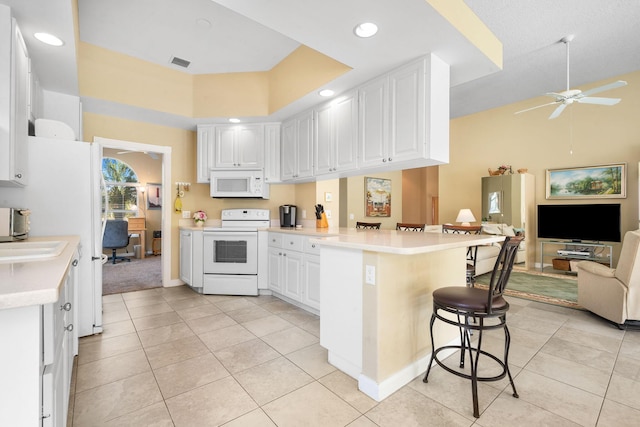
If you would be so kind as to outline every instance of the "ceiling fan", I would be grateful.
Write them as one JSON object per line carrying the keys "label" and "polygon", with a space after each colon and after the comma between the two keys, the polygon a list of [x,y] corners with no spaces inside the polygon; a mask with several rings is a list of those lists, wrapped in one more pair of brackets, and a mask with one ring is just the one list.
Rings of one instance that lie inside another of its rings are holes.
{"label": "ceiling fan", "polygon": [[627,82],[621,80],[582,92],[581,90],[575,89],[570,89],[569,78],[569,44],[573,39],[574,35],[569,35],[559,40],[566,44],[567,70],[567,90],[562,92],[552,92],[544,94],[556,99],[552,102],[541,105],[516,112],[518,114],[539,108],[551,105],[558,105],[549,117],[549,119],[557,118],[567,106],[573,104],[574,102],[581,103],[603,105],[615,105],[622,99],[616,98],[592,97],[590,95],[627,85]]}

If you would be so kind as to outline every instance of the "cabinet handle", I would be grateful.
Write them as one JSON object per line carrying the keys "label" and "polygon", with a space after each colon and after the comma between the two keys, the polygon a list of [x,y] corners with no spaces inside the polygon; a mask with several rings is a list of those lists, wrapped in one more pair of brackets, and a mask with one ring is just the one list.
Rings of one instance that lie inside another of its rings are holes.
{"label": "cabinet handle", "polygon": [[22,177],[22,174],[20,173],[19,173],[14,176],[19,179],[23,178]]}
{"label": "cabinet handle", "polygon": [[314,244],[312,244],[311,247],[314,248],[317,246]]}
{"label": "cabinet handle", "polygon": [[391,157],[387,160],[392,161],[392,158]]}
{"label": "cabinet handle", "polygon": [[282,255],[286,257],[286,253],[282,253],[284,254]]}
{"label": "cabinet handle", "polygon": [[382,161],[385,162],[388,160],[385,158],[384,157]]}
{"label": "cabinet handle", "polygon": [[70,324],[64,328],[65,330],[69,332],[73,331],[74,327],[73,328],[73,324]]}
{"label": "cabinet handle", "polygon": [[71,310],[72,306],[73,305],[69,302],[68,302],[63,305],[60,306],[60,310],[69,311]]}
{"label": "cabinet handle", "polygon": [[77,266],[79,261],[78,259],[74,259],[74,262],[73,260],[72,264],[75,268]]}

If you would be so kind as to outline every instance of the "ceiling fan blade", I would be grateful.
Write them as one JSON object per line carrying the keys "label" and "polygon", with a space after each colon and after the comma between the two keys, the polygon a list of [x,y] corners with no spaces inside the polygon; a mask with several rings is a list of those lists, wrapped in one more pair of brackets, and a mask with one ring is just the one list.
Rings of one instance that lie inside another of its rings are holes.
{"label": "ceiling fan blade", "polygon": [[558,101],[554,101],[556,102],[552,102],[540,105],[526,109],[515,112],[514,114],[519,114],[525,112],[526,112],[543,107],[550,106],[548,105],[553,105],[558,103]]}
{"label": "ceiling fan blade", "polygon": [[566,107],[569,104],[563,104],[565,103],[561,104],[560,104],[549,117],[549,119],[554,119],[558,117]]}
{"label": "ceiling fan blade", "polygon": [[583,97],[575,99],[576,102],[589,104],[606,105],[614,105],[620,102],[621,99],[617,98],[592,97]]}
{"label": "ceiling fan blade", "polygon": [[589,95],[609,90],[627,85],[626,81],[619,80],[619,81],[614,82],[609,84],[598,87],[582,92],[583,97],[584,96],[589,96]]}

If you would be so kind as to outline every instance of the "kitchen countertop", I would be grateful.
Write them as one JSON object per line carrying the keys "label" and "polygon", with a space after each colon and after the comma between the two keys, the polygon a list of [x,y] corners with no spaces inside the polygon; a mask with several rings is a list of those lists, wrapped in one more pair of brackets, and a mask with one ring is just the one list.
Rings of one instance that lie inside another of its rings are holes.
{"label": "kitchen countertop", "polygon": [[503,241],[505,236],[487,235],[469,235],[423,232],[414,232],[390,230],[370,230],[339,228],[337,235],[329,235],[325,237],[312,239],[313,243],[331,247],[357,249],[376,252],[409,255],[426,253],[462,247],[490,244]]}
{"label": "kitchen countertop", "polygon": [[60,288],[80,241],[80,236],[51,236],[47,237],[29,237],[25,242],[66,241],[67,245],[59,256],[38,260],[13,262],[0,260],[0,309],[5,309],[52,303],[58,300]]}

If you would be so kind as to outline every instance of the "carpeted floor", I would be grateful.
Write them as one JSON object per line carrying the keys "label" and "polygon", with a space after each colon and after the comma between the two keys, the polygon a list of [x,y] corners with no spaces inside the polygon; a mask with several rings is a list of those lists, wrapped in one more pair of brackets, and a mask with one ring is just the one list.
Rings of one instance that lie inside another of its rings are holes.
{"label": "carpeted floor", "polygon": [[103,264],[103,295],[108,295],[118,293],[131,292],[146,289],[162,287],[161,256],[148,256],[143,259],[137,259],[132,257],[130,262],[120,261],[116,264],[107,263]]}
{"label": "carpeted floor", "polygon": [[[574,308],[581,308],[577,303],[577,281],[575,276],[549,274],[530,271],[525,272],[513,270],[511,274],[505,294],[521,298],[557,305]],[[488,285],[491,273],[487,273],[476,278],[476,283],[480,285]]]}

